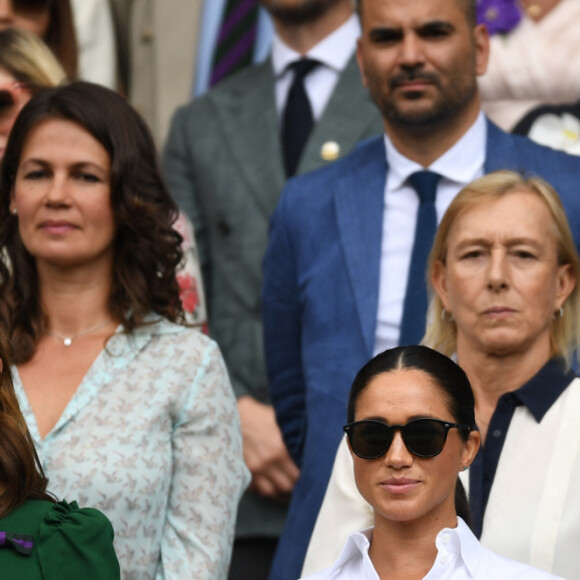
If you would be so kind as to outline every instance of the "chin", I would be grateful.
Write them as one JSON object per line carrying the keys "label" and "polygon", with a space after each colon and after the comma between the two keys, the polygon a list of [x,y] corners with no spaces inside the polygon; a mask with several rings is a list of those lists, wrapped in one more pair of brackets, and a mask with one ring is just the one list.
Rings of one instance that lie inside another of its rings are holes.
{"label": "chin", "polygon": [[482,350],[490,355],[497,357],[504,357],[512,355],[522,350],[522,345],[525,342],[521,340],[514,341],[516,340],[506,338],[502,340],[500,339],[486,342]]}
{"label": "chin", "polygon": [[417,498],[399,499],[384,501],[379,505],[374,505],[373,508],[375,513],[375,517],[379,516],[385,520],[395,522],[410,522],[420,518],[424,515],[426,511],[424,506],[420,506]]}

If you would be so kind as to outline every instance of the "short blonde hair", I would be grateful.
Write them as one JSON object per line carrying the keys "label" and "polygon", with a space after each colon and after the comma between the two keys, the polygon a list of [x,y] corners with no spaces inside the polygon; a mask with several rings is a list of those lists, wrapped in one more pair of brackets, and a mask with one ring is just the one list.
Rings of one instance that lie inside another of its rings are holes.
{"label": "short blonde hair", "polygon": [[17,80],[28,85],[33,92],[37,89],[57,87],[66,80],[66,74],[56,58],[51,51],[41,39],[28,31],[13,29],[0,30],[0,68],[4,69]]}
{"label": "short blonde hair", "polygon": [[446,263],[449,233],[457,217],[464,211],[490,199],[497,198],[509,193],[517,191],[531,192],[539,196],[545,203],[552,217],[557,245],[558,261],[560,265],[569,264],[576,280],[575,287],[565,302],[563,308],[564,312],[561,317],[555,316],[551,328],[551,353],[565,358],[569,365],[580,343],[580,260],[565,212],[558,194],[546,181],[537,177],[524,177],[516,172],[504,170],[491,173],[473,182],[462,189],[449,206],[440,223],[428,261],[428,282],[431,298],[429,309],[427,331],[422,343],[449,356],[456,352],[457,329],[454,321],[445,311],[440,297],[435,293],[431,281],[436,263]]}

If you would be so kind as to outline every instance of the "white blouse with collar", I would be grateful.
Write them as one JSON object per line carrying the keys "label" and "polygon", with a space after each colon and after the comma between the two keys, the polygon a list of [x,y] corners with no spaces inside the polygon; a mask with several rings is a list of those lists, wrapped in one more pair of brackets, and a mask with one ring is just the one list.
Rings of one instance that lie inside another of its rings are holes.
{"label": "white blouse with collar", "polygon": [[[488,580],[492,579],[513,580],[553,580],[559,577],[500,556],[482,546],[462,519],[458,517],[458,525],[455,529],[445,528],[437,535],[436,542],[438,554],[433,566],[423,580]],[[303,578],[303,580],[380,580],[368,554],[373,528],[368,528],[349,537],[337,561],[329,568]]]}

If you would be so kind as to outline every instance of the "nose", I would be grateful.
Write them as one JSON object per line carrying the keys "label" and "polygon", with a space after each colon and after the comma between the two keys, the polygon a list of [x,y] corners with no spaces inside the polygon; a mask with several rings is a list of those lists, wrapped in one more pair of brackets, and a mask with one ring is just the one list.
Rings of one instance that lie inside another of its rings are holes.
{"label": "nose", "polygon": [[0,0],[0,30],[13,26],[14,22],[14,12],[12,2],[11,0]]}
{"label": "nose", "polygon": [[396,431],[394,435],[393,440],[385,456],[385,460],[390,468],[399,469],[411,466],[413,462],[413,455],[407,448],[404,442],[400,431]]}
{"label": "nose", "polygon": [[401,66],[405,68],[414,68],[424,64],[424,55],[421,40],[414,33],[406,33],[400,45],[399,61]]}
{"label": "nose", "polygon": [[496,252],[492,252],[491,258],[489,264],[488,287],[491,290],[496,292],[498,291],[505,290],[508,286],[508,264],[507,257],[504,253]]}
{"label": "nose", "polygon": [[44,202],[46,206],[54,208],[63,207],[67,207],[70,205],[70,201],[67,189],[67,184],[66,179],[59,178],[58,176],[55,176],[47,183],[47,187],[44,198]]}

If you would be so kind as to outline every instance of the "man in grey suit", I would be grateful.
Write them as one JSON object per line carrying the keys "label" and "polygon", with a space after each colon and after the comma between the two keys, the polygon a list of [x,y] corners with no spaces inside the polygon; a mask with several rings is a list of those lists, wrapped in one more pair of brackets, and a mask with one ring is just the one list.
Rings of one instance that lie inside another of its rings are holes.
{"label": "man in grey suit", "polygon": [[[297,163],[296,174],[320,167],[350,151],[360,140],[382,132],[381,117],[362,86],[353,51],[360,29],[350,0],[261,0],[274,21],[276,33],[270,60],[227,79],[207,94],[176,112],[164,154],[164,169],[171,194],[194,222],[208,299],[210,332],[222,348],[238,400],[244,443],[245,459],[253,474],[251,489],[241,502],[231,571],[237,575],[245,566],[241,554],[267,545],[272,551],[282,529],[288,497],[299,474],[284,445],[270,403],[263,354],[260,295],[262,258],[267,244],[268,221],[292,167],[285,162],[282,142],[294,126],[287,121],[291,95],[307,95],[313,125]],[[306,56],[317,61],[298,87],[294,62]],[[261,578],[255,567],[248,569],[247,577]]]}

